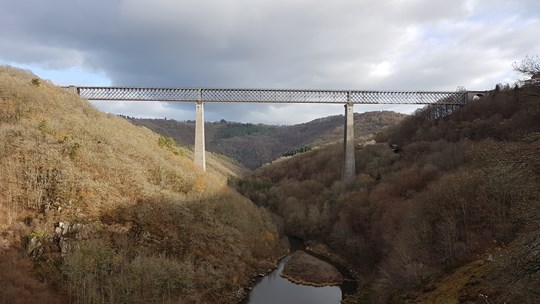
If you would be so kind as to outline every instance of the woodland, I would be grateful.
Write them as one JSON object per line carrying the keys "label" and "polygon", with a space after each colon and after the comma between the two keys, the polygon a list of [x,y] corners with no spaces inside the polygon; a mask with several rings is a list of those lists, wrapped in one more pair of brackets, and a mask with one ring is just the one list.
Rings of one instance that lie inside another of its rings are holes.
{"label": "woodland", "polygon": [[[238,191],[274,214],[283,233],[328,246],[332,252],[338,252],[355,269],[363,286],[345,303],[486,303],[535,303],[540,296],[540,231],[537,224],[540,220],[539,186],[540,174],[540,86],[535,83],[521,86],[498,85],[489,96],[473,101],[460,109],[434,105],[423,108],[401,122],[378,133],[375,138],[379,144],[356,147],[356,179],[348,185],[341,182],[342,145],[338,143],[309,151],[255,170],[251,175],[232,181]],[[389,149],[397,144],[399,149]]]}
{"label": "woodland", "polygon": [[[355,119],[374,122],[374,129],[356,133],[356,177],[350,184],[341,182],[342,137],[342,115],[290,127],[242,124],[223,121],[209,124],[209,139],[233,151],[227,155],[207,153],[207,173],[194,166],[192,147],[171,136],[164,122],[159,134],[131,122],[136,120],[103,113],[86,101],[24,70],[0,66],[0,284],[0,303],[237,303],[244,298],[255,278],[270,271],[287,251],[287,236],[300,237],[310,247],[351,269],[358,281],[358,291],[344,299],[343,303],[533,303],[540,297],[540,186],[540,83],[531,80],[514,86],[498,85],[489,94],[462,107],[428,106],[407,117],[388,112],[357,115]],[[253,153],[264,158],[243,159],[237,147],[255,137],[267,142]],[[190,128],[190,121],[182,124],[166,120],[166,124]]]}
{"label": "woodland", "polygon": [[[290,156],[309,146],[318,146],[342,140],[343,134],[343,115],[337,115],[318,119],[303,124],[277,126],[273,125],[234,122],[222,120],[217,122],[206,122],[205,127],[206,147],[207,151],[227,156],[249,169],[255,169],[282,156]],[[171,138],[184,147],[192,147],[194,140],[195,121],[179,121],[168,119],[145,119],[129,117],[124,117],[135,124],[147,127],[155,132]],[[384,127],[392,125],[402,120],[406,115],[389,111],[376,111],[355,114],[355,134],[361,139],[366,138]]]}

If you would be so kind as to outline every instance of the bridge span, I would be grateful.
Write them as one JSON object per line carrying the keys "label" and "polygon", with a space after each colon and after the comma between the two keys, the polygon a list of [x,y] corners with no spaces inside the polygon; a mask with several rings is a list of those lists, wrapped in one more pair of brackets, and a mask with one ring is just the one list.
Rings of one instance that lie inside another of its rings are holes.
{"label": "bridge span", "polygon": [[151,101],[174,102],[196,102],[196,117],[194,162],[206,171],[204,119],[204,103],[240,102],[257,103],[296,103],[343,104],[345,108],[344,149],[342,176],[344,182],[355,180],[354,132],[353,104],[405,104],[428,105],[452,105],[461,106],[474,99],[486,96],[489,92],[481,91],[382,91],[358,90],[310,90],[288,89],[227,89],[205,88],[168,88],[146,87],[106,87],[84,86],[69,86],[64,88],[79,95],[83,98],[96,101]]}

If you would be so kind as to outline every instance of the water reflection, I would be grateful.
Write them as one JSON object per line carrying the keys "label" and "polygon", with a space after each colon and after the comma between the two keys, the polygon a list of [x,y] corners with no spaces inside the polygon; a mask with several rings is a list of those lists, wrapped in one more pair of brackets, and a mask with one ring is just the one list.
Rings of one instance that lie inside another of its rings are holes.
{"label": "water reflection", "polygon": [[292,253],[279,262],[278,268],[268,275],[261,279],[259,283],[255,285],[248,298],[242,303],[257,304],[273,304],[277,303],[284,304],[296,304],[301,303],[326,304],[339,303],[342,298],[342,293],[339,286],[317,287],[307,286],[295,284],[280,276],[285,264],[292,256]]}

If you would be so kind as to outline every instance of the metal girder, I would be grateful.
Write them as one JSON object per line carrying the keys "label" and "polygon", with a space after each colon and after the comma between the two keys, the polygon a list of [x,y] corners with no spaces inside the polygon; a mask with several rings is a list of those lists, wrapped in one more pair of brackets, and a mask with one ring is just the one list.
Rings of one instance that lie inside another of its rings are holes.
{"label": "metal girder", "polygon": [[81,97],[91,100],[113,100],[136,101],[198,101],[198,89],[170,88],[154,88],[132,87],[77,87],[77,91]]}
{"label": "metal girder", "polygon": [[91,100],[130,101],[154,101],[187,102],[199,101],[208,102],[239,102],[262,103],[334,103],[341,104],[345,103],[362,104],[443,104],[461,105],[467,103],[467,92],[423,91],[373,91],[351,90],[307,90],[285,89],[221,89],[209,88],[205,89],[195,88],[163,88],[141,87],[75,87],[81,97]]}

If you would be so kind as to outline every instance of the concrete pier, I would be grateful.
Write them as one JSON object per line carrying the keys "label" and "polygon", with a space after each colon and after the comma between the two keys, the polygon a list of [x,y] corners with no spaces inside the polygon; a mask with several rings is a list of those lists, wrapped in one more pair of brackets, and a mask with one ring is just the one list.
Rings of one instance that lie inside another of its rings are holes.
{"label": "concrete pier", "polygon": [[344,150],[343,157],[342,178],[343,182],[347,183],[354,180],[356,175],[355,168],[355,161],[354,138],[354,125],[353,104],[349,102],[350,103],[345,104],[345,113],[344,136]]}
{"label": "concrete pier", "polygon": [[195,164],[199,165],[206,172],[205,151],[205,142],[204,119],[204,104],[200,99],[196,104],[196,116],[195,137],[194,160]]}

